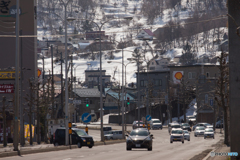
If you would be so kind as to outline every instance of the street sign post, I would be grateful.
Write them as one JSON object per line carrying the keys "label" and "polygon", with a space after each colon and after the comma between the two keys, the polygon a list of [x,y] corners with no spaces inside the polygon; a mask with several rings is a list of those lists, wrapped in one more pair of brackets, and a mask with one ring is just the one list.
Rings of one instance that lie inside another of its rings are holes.
{"label": "street sign post", "polygon": [[91,114],[87,113],[84,113],[82,116],[82,121],[85,123],[87,123],[91,121]]}
{"label": "street sign post", "polygon": [[152,119],[151,115],[147,115],[146,118],[147,121],[150,121]]}

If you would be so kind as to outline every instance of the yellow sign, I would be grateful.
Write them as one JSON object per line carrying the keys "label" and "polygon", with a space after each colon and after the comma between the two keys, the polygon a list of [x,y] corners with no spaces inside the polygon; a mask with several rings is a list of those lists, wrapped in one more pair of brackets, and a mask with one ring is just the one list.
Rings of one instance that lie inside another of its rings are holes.
{"label": "yellow sign", "polygon": [[[0,79],[15,79],[15,71],[0,71]],[[20,72],[19,71],[19,73],[20,73]],[[19,77],[20,77],[20,76],[19,75]]]}
{"label": "yellow sign", "polygon": [[[24,125],[25,130],[24,137],[26,138],[30,137],[30,131],[29,124],[25,124],[27,125]],[[32,139],[34,136],[34,130],[35,126],[32,125]]]}
{"label": "yellow sign", "polygon": [[181,80],[183,76],[181,72],[177,72],[175,75],[175,77],[177,80]]}
{"label": "yellow sign", "polygon": [[41,70],[39,69],[38,69],[38,76],[39,78],[41,74]]}
{"label": "yellow sign", "polygon": [[72,129],[69,129],[69,134],[72,134]]}

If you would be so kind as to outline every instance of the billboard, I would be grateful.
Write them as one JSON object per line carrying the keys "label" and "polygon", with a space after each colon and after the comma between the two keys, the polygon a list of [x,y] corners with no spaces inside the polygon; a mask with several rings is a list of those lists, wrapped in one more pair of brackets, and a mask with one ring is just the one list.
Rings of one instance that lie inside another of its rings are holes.
{"label": "billboard", "polygon": [[0,93],[14,93],[14,85],[12,84],[0,84]]}

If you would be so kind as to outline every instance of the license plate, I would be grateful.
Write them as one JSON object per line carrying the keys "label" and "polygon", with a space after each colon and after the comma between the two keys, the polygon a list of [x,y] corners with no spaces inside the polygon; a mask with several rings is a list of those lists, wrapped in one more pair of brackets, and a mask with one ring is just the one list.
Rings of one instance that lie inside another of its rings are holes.
{"label": "license plate", "polygon": [[177,140],[179,139],[175,139],[173,140]]}
{"label": "license plate", "polygon": [[87,142],[87,145],[90,145],[90,142]]}
{"label": "license plate", "polygon": [[140,144],[136,144],[136,147],[141,147],[141,145]]}
{"label": "license plate", "polygon": [[211,136],[206,136],[209,138]]}

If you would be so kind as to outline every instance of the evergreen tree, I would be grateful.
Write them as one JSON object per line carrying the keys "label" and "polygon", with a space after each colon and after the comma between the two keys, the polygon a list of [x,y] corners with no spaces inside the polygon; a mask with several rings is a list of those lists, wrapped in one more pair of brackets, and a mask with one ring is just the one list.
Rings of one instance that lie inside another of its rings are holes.
{"label": "evergreen tree", "polygon": [[191,49],[193,47],[187,43],[187,45],[183,47],[182,56],[180,58],[180,63],[183,65],[191,65],[195,63],[196,61],[196,56]]}
{"label": "evergreen tree", "polygon": [[61,25],[59,28],[59,34],[62,35],[63,33],[63,29]]}
{"label": "evergreen tree", "polygon": [[90,24],[89,20],[85,20],[87,21],[83,22],[83,26],[81,27],[83,31],[86,31],[84,32],[89,31],[93,31],[92,27],[93,29],[93,27],[91,23]]}

